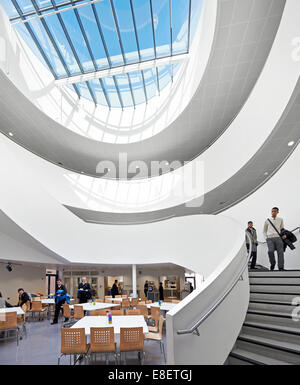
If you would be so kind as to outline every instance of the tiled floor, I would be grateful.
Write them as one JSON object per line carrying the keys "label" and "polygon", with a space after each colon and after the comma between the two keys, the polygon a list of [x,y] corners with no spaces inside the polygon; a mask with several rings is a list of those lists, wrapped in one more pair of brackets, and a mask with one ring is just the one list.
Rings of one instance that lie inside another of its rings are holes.
{"label": "tiled floor", "polygon": [[[62,323],[60,322],[56,325],[50,325],[50,320],[46,320],[38,322],[32,321],[26,323],[27,335],[28,336],[19,341],[19,346],[17,347],[16,339],[4,340],[0,339],[0,365],[25,365],[29,364],[38,365],[56,365],[58,357],[60,354],[60,330]],[[145,358],[144,365],[164,365],[164,358],[160,351],[160,346],[158,342],[152,341],[145,341],[144,352],[145,350]],[[129,365],[139,364],[137,353],[126,353],[126,363]],[[105,364],[104,357],[98,355],[96,363],[100,365]],[[61,359],[61,365],[69,365],[70,361],[68,356]],[[114,365],[114,357],[111,355],[109,364]],[[89,361],[82,360],[77,364],[89,364]],[[119,345],[119,339],[116,335],[117,348]],[[90,364],[95,364],[92,360]]]}

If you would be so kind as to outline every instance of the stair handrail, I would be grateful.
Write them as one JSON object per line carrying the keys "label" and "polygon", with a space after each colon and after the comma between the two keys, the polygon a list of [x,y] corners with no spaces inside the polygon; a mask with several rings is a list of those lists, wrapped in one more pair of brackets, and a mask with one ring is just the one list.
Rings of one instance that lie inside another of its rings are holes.
{"label": "stair handrail", "polygon": [[[298,227],[293,230],[290,231],[293,233],[294,233],[299,230],[300,232],[300,226]],[[257,242],[262,245],[268,243],[266,241],[264,242]]]}
{"label": "stair handrail", "polygon": [[237,277],[234,281],[234,282],[230,287],[216,302],[206,313],[206,314],[201,317],[191,328],[187,329],[179,330],[177,331],[177,335],[184,335],[191,334],[195,333],[198,336],[200,336],[199,328],[202,324],[224,301],[233,290],[240,281],[243,280],[243,275],[244,271],[248,268],[248,264],[251,258],[252,252],[252,245],[250,236],[246,232],[246,235],[248,238],[250,246],[247,256],[246,261],[242,268],[237,275]]}

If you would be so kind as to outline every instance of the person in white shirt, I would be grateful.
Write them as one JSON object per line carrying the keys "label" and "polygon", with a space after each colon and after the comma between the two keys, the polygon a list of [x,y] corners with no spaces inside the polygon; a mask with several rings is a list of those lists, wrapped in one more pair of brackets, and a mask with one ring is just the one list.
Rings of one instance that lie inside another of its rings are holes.
{"label": "person in white shirt", "polygon": [[267,242],[268,248],[268,253],[271,266],[270,270],[272,271],[275,269],[276,263],[275,255],[275,251],[277,251],[278,257],[278,267],[280,271],[284,271],[284,248],[283,237],[280,236],[281,232],[284,228],[284,224],[283,219],[278,217],[279,210],[276,206],[272,210],[272,217],[265,222],[263,231]]}

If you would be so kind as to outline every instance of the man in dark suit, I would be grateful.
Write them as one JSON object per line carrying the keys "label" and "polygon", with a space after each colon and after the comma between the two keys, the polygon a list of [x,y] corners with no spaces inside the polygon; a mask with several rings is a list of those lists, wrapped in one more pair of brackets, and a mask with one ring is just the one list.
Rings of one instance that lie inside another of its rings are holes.
{"label": "man in dark suit", "polygon": [[117,284],[118,284],[118,280],[115,280],[113,285],[111,289],[111,294],[114,299],[117,294],[118,296],[119,290]]}
{"label": "man in dark suit", "polygon": [[78,296],[79,302],[80,304],[85,303],[92,297],[91,293],[91,289],[90,285],[87,281],[87,279],[86,277],[82,277],[82,281],[81,282],[78,286]]}
{"label": "man in dark suit", "polygon": [[[65,286],[63,285],[61,280],[59,278],[57,281],[57,290],[55,296],[55,312],[53,321],[51,324],[51,325],[59,323],[58,322],[58,320],[59,314],[62,309],[63,304],[66,302],[67,290]],[[66,318],[65,319],[64,321],[66,322],[70,319]]]}

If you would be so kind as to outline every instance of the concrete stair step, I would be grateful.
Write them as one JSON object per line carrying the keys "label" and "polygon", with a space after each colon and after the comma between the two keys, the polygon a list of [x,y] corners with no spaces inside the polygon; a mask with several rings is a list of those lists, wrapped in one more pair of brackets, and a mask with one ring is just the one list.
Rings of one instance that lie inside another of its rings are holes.
{"label": "concrete stair step", "polygon": [[296,295],[300,295],[300,284],[269,284],[265,283],[261,284],[251,284],[250,282],[250,292],[255,292],[274,293],[278,293],[282,294],[289,293],[296,293]]}
{"label": "concrete stair step", "polygon": [[[269,342],[268,344],[264,344],[255,340],[250,338],[246,339],[239,338],[236,345],[237,349],[241,349],[251,353],[260,355],[261,357],[265,357],[265,362],[267,362],[267,359],[274,360],[283,363],[275,365],[289,365],[287,364],[296,365],[300,365],[300,354],[292,352],[286,350],[280,349],[274,343],[273,345]],[[272,363],[268,364],[272,366]]]}
{"label": "concrete stair step", "polygon": [[294,333],[292,334],[285,330],[284,331],[280,329],[276,328],[272,328],[268,329],[265,324],[263,325],[249,322],[251,323],[245,323],[242,328],[241,334],[245,334],[250,335],[256,337],[267,338],[278,342],[279,343],[289,343],[298,345],[300,348],[300,332],[298,335]]}
{"label": "concrete stair step", "polygon": [[282,302],[274,303],[263,301],[264,302],[254,301],[250,301],[248,310],[267,311],[275,312],[280,313],[287,313],[292,314],[292,313],[295,308],[295,306],[290,303],[284,303]]}
{"label": "concrete stair step", "polygon": [[251,327],[256,328],[261,330],[265,330],[282,333],[291,335],[300,336],[300,329],[296,327],[284,325],[285,324],[277,324],[265,322],[261,322],[258,320],[248,320],[246,319],[245,323],[244,321],[244,326],[247,327]]}
{"label": "concrete stair step", "polygon": [[251,278],[255,277],[262,278],[263,276],[270,277],[284,277],[295,276],[300,277],[300,270],[296,270],[278,271],[263,271],[258,270],[254,271],[250,271],[249,273],[249,277]]}
{"label": "concrete stair step", "polygon": [[290,284],[300,285],[300,276],[290,276],[284,277],[280,276],[276,277],[263,275],[260,277],[250,277],[250,284],[276,284],[292,285]]}
{"label": "concrete stair step", "polygon": [[[300,322],[296,322],[292,317],[292,314],[288,313],[283,313],[267,311],[260,311],[252,310],[247,312],[246,321],[255,321],[265,323],[269,323],[275,325],[281,325],[286,326],[300,330]],[[298,318],[299,320],[299,316],[298,314]]]}
{"label": "concrete stair step", "polygon": [[260,300],[267,301],[274,301],[287,302],[291,303],[294,299],[299,297],[299,293],[289,292],[291,293],[273,293],[269,292],[255,291],[251,288],[250,295],[250,301]]}
{"label": "concrete stair step", "polygon": [[254,365],[291,365],[291,364],[285,361],[274,359],[243,349],[239,348],[235,348],[232,352],[229,357],[238,358],[236,359],[242,360]]}

